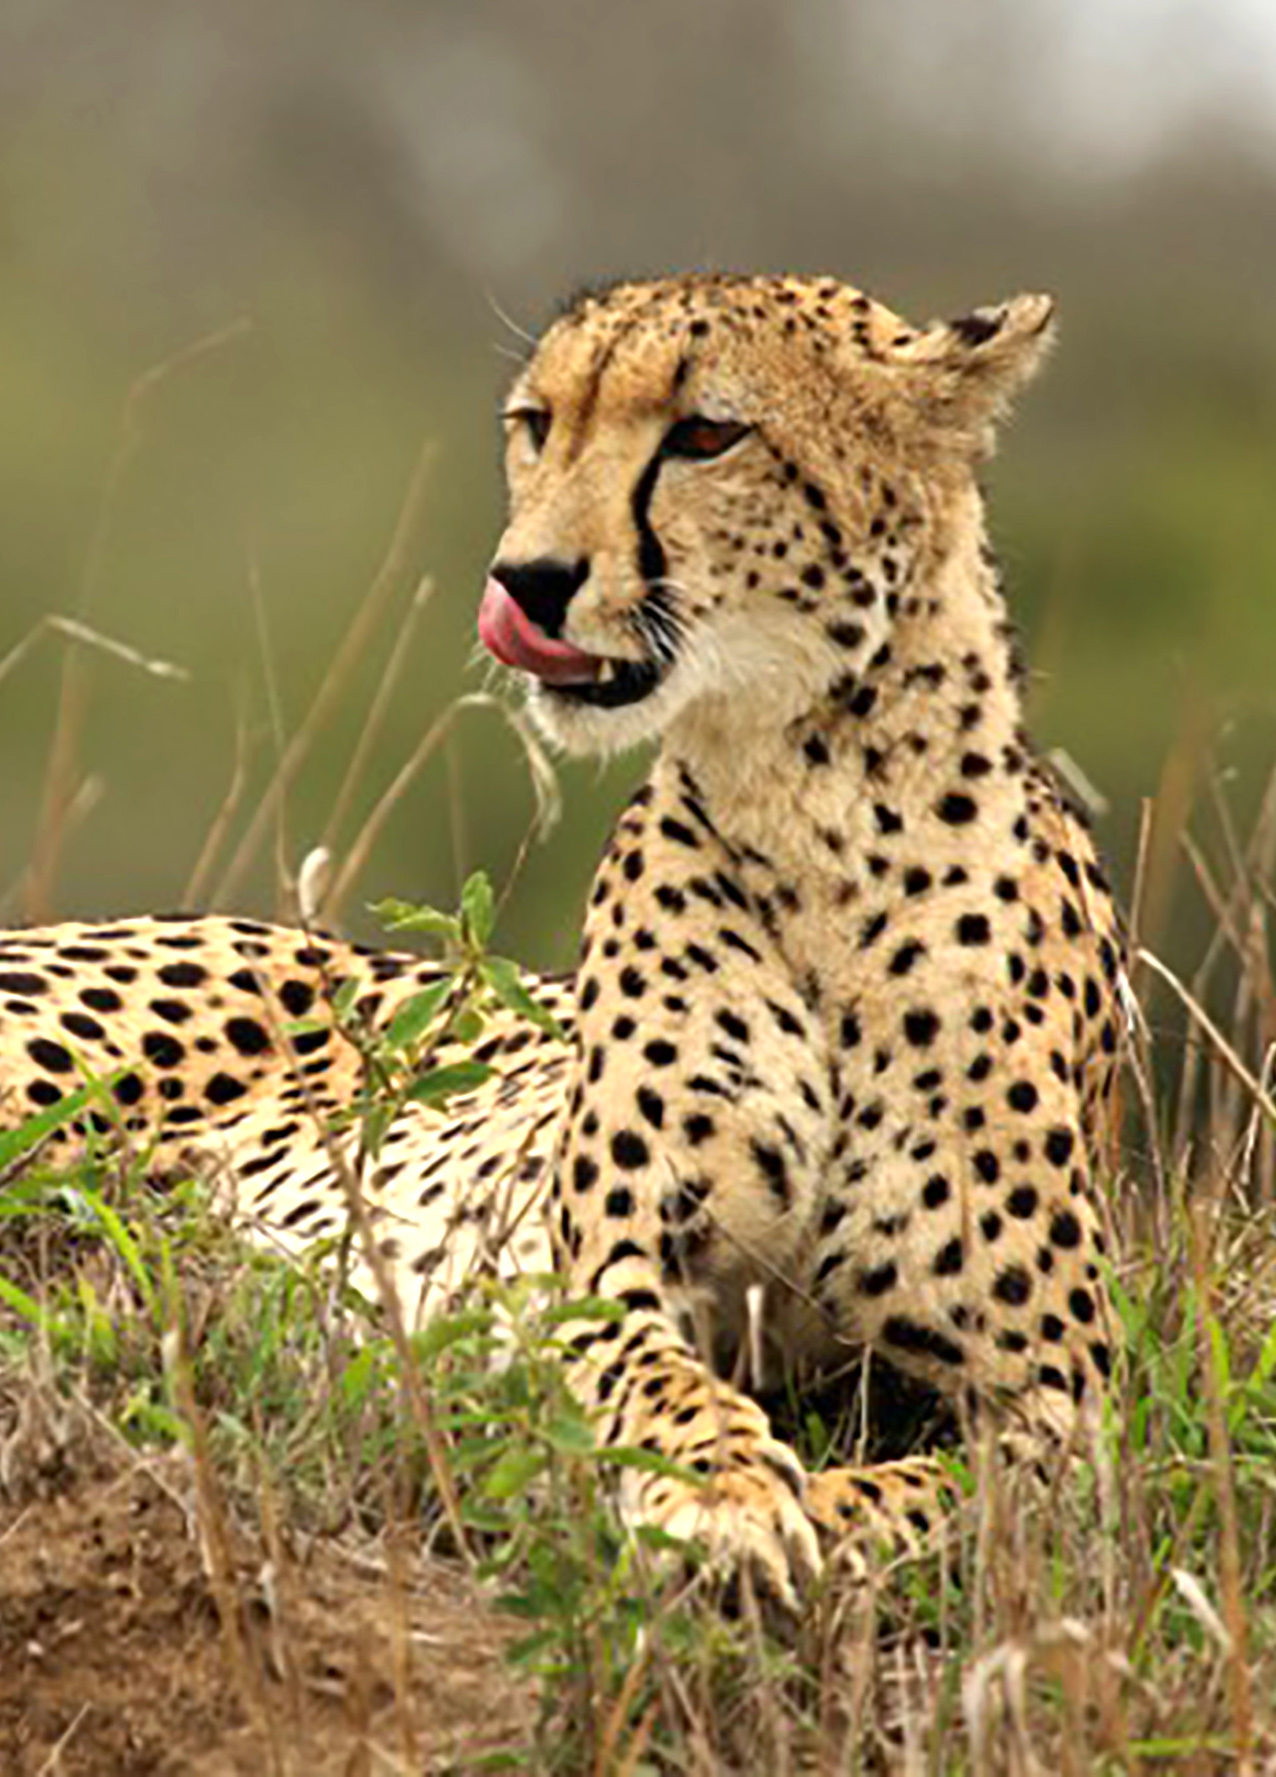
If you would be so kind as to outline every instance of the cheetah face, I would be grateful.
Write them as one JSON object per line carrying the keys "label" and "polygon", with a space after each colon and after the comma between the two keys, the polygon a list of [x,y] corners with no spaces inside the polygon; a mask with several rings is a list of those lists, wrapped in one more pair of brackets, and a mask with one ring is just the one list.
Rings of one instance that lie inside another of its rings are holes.
{"label": "cheetah face", "polygon": [[[695,277],[621,286],[585,299],[547,332],[505,408],[510,515],[479,607],[479,638],[496,659],[528,677],[532,712],[548,735],[570,751],[606,753],[655,736],[697,711],[781,726],[853,680],[880,650],[936,530],[935,490],[968,488],[984,415],[964,412],[959,399],[967,363],[1012,329],[1013,304],[919,333],[861,293],[827,279]],[[1031,317],[1040,333],[1049,307]]]}

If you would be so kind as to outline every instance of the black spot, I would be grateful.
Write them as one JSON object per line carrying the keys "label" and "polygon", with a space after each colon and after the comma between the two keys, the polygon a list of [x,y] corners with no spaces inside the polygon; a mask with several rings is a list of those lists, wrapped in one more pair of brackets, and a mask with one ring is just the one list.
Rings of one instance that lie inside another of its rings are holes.
{"label": "black spot", "polygon": [[862,719],[867,717],[872,711],[877,701],[878,693],[874,687],[864,686],[857,691],[851,698],[847,706],[851,714]]}
{"label": "black spot", "polygon": [[188,1104],[174,1107],[166,1113],[166,1122],[171,1125],[190,1125],[204,1121],[204,1114],[198,1106]]}
{"label": "black spot", "polygon": [[677,1060],[678,1052],[674,1044],[664,1039],[653,1039],[644,1046],[643,1055],[651,1065],[659,1067],[669,1066]]}
{"label": "black spot", "polygon": [[938,1250],[932,1263],[932,1271],[935,1276],[957,1275],[962,1271],[964,1262],[963,1243],[959,1237],[954,1237]]}
{"label": "black spot", "polygon": [[1011,1085],[1006,1094],[1007,1101],[1011,1108],[1022,1114],[1027,1114],[1035,1109],[1039,1101],[1039,1094],[1034,1084],[1026,1080],[1020,1080]]}
{"label": "black spot", "polygon": [[122,997],[111,988],[86,988],[79,993],[80,1002],[94,1011],[109,1013],[120,1010],[123,1004]]}
{"label": "black spot", "polygon": [[225,1034],[234,1049],[242,1056],[254,1056],[268,1051],[271,1045],[269,1035],[265,1028],[254,1019],[237,1017],[228,1020],[224,1027]]}
{"label": "black spot", "polygon": [[990,925],[987,917],[982,914],[968,913],[961,916],[956,923],[955,934],[959,944],[970,946],[987,944],[990,940]]}
{"label": "black spot", "polygon": [[948,1179],[942,1175],[936,1174],[927,1180],[922,1192],[922,1203],[929,1209],[937,1209],[949,1200],[951,1189]]}
{"label": "black spot", "polygon": [[782,1203],[788,1203],[790,1196],[790,1188],[784,1155],[777,1149],[754,1138],[750,1144],[753,1157],[763,1175],[772,1194]]}
{"label": "black spot", "polygon": [[930,871],[920,866],[914,866],[905,871],[903,878],[903,885],[906,894],[910,896],[921,894],[930,888],[933,880]]}
{"label": "black spot", "polygon": [[909,1043],[918,1047],[926,1047],[932,1045],[940,1028],[940,1020],[934,1012],[928,1009],[914,1009],[905,1013],[903,1020],[904,1034]]}
{"label": "black spot", "polygon": [[890,973],[898,978],[910,973],[918,959],[926,953],[926,947],[920,940],[910,939],[901,945],[892,957],[889,966]]}
{"label": "black spot", "polygon": [[689,849],[698,849],[699,843],[694,832],[684,824],[669,815],[660,820],[660,831],[667,838]]}
{"label": "black spot", "polygon": [[735,1041],[746,1045],[749,1041],[749,1028],[746,1022],[737,1015],[727,1010],[721,1010],[716,1015],[716,1021],[725,1034]]}
{"label": "black spot", "polygon": [[993,1294],[1000,1300],[1012,1306],[1020,1306],[1027,1302],[1031,1294],[1032,1282],[1026,1270],[1020,1266],[1009,1266],[997,1276],[993,1286]]}
{"label": "black spot", "polygon": [[632,1194],[627,1187],[616,1187],[608,1191],[604,1199],[605,1214],[612,1217],[626,1217],[633,1214],[634,1202]]}
{"label": "black spot", "polygon": [[95,1019],[85,1014],[72,1011],[61,1015],[60,1023],[71,1035],[91,1041],[104,1039],[106,1033],[101,1024]]}
{"label": "black spot", "polygon": [[136,1073],[128,1073],[117,1080],[112,1089],[113,1095],[118,1103],[126,1107],[135,1105],[140,1102],[143,1096],[143,1083]]}
{"label": "black spot", "polygon": [[329,1029],[322,1028],[298,1033],[290,1039],[293,1051],[298,1055],[303,1056],[311,1054],[326,1045],[331,1034]]}
{"label": "black spot", "polygon": [[948,792],[936,806],[936,812],[941,820],[948,824],[957,825],[968,824],[977,817],[977,805],[973,798],[961,792]]}
{"label": "black spot", "polygon": [[1069,1164],[1075,1145],[1073,1132],[1066,1127],[1060,1126],[1050,1130],[1045,1138],[1043,1149],[1046,1159],[1054,1166],[1064,1168]]}
{"label": "black spot", "polygon": [[73,1071],[74,1065],[73,1058],[65,1047],[44,1037],[37,1037],[27,1043],[27,1053],[38,1066],[51,1073],[69,1073]]}
{"label": "black spot", "polygon": [[31,972],[16,970],[0,973],[0,990],[17,995],[38,996],[46,991],[47,983],[43,977]]}
{"label": "black spot", "polygon": [[1006,1209],[1011,1216],[1021,1220],[1030,1219],[1036,1212],[1039,1201],[1037,1190],[1031,1184],[1022,1184],[1015,1187],[1009,1194],[1006,1200]]}
{"label": "black spot", "polygon": [[189,988],[201,986],[208,979],[208,972],[202,965],[188,961],[180,961],[163,965],[157,972],[157,979],[167,986],[174,988]]}
{"label": "black spot", "polygon": [[813,766],[827,766],[830,761],[830,755],[825,741],[819,735],[811,735],[803,743],[803,752],[809,764]]}
{"label": "black spot", "polygon": [[617,1165],[627,1170],[635,1170],[647,1165],[649,1158],[649,1152],[646,1141],[637,1133],[623,1128],[613,1135],[611,1145],[612,1158]]}
{"label": "black spot", "polygon": [[984,1183],[995,1184],[1000,1176],[1000,1162],[996,1154],[991,1149],[983,1149],[976,1152],[973,1157],[974,1170]]}
{"label": "black spot", "polygon": [[1084,1324],[1092,1323],[1096,1315],[1094,1300],[1089,1291],[1078,1287],[1071,1291],[1068,1298],[1069,1308],[1075,1319]]}
{"label": "black spot", "polygon": [[859,1293],[868,1297],[876,1297],[887,1293],[894,1288],[898,1280],[897,1265],[892,1261],[887,1261],[877,1266],[863,1270],[857,1275],[856,1286]]}
{"label": "black spot", "polygon": [[683,1131],[691,1146],[698,1146],[715,1132],[715,1126],[712,1118],[704,1113],[692,1113],[683,1119]]}
{"label": "black spot", "polygon": [[185,1056],[184,1045],[168,1033],[159,1030],[145,1033],[142,1040],[142,1050],[145,1057],[158,1067],[170,1068],[178,1066]]}
{"label": "black spot", "polygon": [[619,984],[621,991],[626,997],[636,999],[642,997],[646,990],[646,980],[640,971],[632,965],[627,965],[621,972],[619,978]]}
{"label": "black spot", "polygon": [[961,1347],[936,1330],[919,1324],[902,1316],[890,1316],[882,1328],[883,1338],[898,1349],[921,1355],[931,1356],[946,1364],[959,1365],[965,1360]]}
{"label": "black spot", "polygon": [[1079,1246],[1081,1241],[1081,1228],[1077,1217],[1071,1210],[1063,1209],[1056,1212],[1051,1221],[1049,1236],[1053,1245],[1066,1249],[1073,1249]]}
{"label": "black spot", "polygon": [[42,1107],[60,1103],[63,1095],[59,1088],[49,1081],[37,1078],[26,1086],[26,1096],[30,1102]]}
{"label": "black spot", "polygon": [[149,1002],[149,1009],[167,1022],[180,1025],[188,1021],[192,1014],[191,1007],[181,1001],[158,999]]}
{"label": "black spot", "polygon": [[663,1127],[665,1112],[664,1101],[658,1093],[648,1085],[639,1086],[636,1096],[636,1101],[640,1112],[647,1122],[657,1129]]}
{"label": "black spot", "polygon": [[579,1154],[573,1160],[573,1186],[578,1193],[585,1193],[595,1185],[599,1176],[599,1169],[595,1161],[587,1155]]}
{"label": "black spot", "polygon": [[224,1072],[218,1072],[208,1081],[204,1096],[214,1105],[224,1105],[244,1096],[247,1090],[245,1083]]}
{"label": "black spot", "polygon": [[291,1017],[299,1019],[305,1016],[311,1009],[315,997],[314,990],[309,983],[300,979],[288,979],[279,990],[279,998],[284,1008]]}

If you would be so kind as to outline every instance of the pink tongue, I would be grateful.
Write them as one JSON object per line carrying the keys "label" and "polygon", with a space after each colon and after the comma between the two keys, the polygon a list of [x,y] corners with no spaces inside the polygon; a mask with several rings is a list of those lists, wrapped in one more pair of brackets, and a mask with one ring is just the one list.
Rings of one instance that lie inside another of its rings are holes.
{"label": "pink tongue", "polygon": [[550,684],[590,683],[597,678],[600,660],[566,642],[549,637],[532,622],[502,584],[494,578],[488,577],[478,615],[478,631],[481,643],[502,663],[530,673]]}

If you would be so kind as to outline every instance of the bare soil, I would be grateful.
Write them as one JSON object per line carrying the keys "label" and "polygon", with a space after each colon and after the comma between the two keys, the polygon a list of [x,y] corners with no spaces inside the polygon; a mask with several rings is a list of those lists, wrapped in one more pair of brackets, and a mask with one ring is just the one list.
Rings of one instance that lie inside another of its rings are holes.
{"label": "bare soil", "polygon": [[272,1561],[255,1533],[237,1528],[229,1535],[232,1607],[221,1611],[194,1515],[191,1468],[183,1457],[143,1458],[40,1387],[19,1388],[0,1385],[0,1773],[7,1777],[230,1777],[380,1777],[384,1773],[465,1773],[483,1753],[521,1740],[530,1701],[502,1663],[503,1626],[478,1588],[458,1566],[407,1552],[393,1573],[381,1545],[349,1536],[275,1546]]}

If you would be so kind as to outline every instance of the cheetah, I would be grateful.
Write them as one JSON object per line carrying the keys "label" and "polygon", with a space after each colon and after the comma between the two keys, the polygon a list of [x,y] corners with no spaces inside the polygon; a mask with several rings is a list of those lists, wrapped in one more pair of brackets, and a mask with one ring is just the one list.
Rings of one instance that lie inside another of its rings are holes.
{"label": "cheetah", "polygon": [[[1098,1406],[1111,1365],[1103,1206],[1095,1187],[1122,1027],[1120,925],[1090,838],[1023,733],[1020,669],[976,481],[998,421],[1050,347],[1053,303],[1033,294],[920,328],[831,277],[690,275],[587,292],[546,330],[504,407],[509,515],[478,610],[480,641],[525,686],[533,719],[566,752],[603,754],[657,740],[652,772],[622,812],[591,888],[575,981],[535,983],[567,1038],[508,1019],[484,1034],[493,1077],[440,1112],[408,1104],[362,1182],[368,1211],[405,1303],[428,1314],[480,1263],[561,1270],[571,1289],[614,1299],[625,1312],[573,1335],[569,1377],[606,1443],[642,1446],[677,1464],[622,1471],[626,1517],[701,1541],[793,1601],[834,1549],[892,1536],[916,1548],[948,1510],[942,1472],[919,1459],[809,1475],[740,1380],[743,1351],[805,1377],[870,1350],[1028,1450],[1065,1446]],[[347,1209],[324,1119],[357,1089],[360,1058],[329,1012],[333,982],[354,982],[360,1014],[376,1025],[433,978],[433,964],[255,921],[188,916],[12,932],[0,950],[0,1115],[11,1120],[62,1096],[83,1066],[113,1076],[125,1126],[161,1170],[193,1161],[214,1167],[236,1212],[267,1237],[298,1248],[341,1228]]]}

